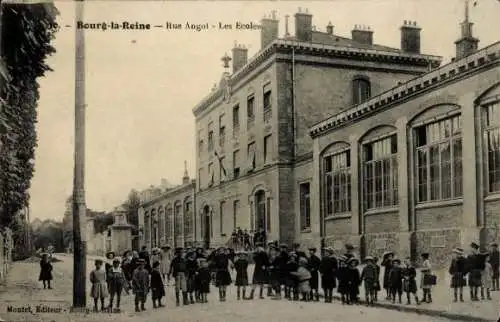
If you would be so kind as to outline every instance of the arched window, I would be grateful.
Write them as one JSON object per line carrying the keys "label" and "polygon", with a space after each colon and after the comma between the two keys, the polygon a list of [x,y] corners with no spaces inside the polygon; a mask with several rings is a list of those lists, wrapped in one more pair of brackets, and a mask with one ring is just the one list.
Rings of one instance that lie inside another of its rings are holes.
{"label": "arched window", "polygon": [[256,230],[263,229],[267,232],[269,228],[267,226],[268,223],[266,219],[267,212],[266,211],[266,198],[265,193],[263,190],[259,190],[255,195],[255,199],[256,215],[255,217],[256,221]]}
{"label": "arched window", "polygon": [[340,151],[334,152],[323,157],[323,170],[324,176],[323,181],[324,201],[325,213],[326,217],[338,214],[347,213],[351,211],[351,167],[350,152],[349,147]]}
{"label": "arched window", "polygon": [[353,101],[353,105],[361,104],[362,103],[367,100],[371,97],[371,85],[368,77],[362,76],[358,76],[353,79],[352,83]]}
{"label": "arched window", "polygon": [[496,193],[500,192],[500,101],[496,101],[482,106],[483,112],[483,124],[485,151],[487,155],[485,159],[488,184],[488,193]]}
{"label": "arched window", "polygon": [[192,202],[189,198],[184,201],[184,235],[185,237],[192,236],[193,232],[193,215]]}
{"label": "arched window", "polygon": [[462,120],[460,115],[456,115],[443,119],[430,121],[418,126],[414,127],[414,145],[416,149],[414,162],[416,171],[416,194],[417,202],[425,202],[458,198],[462,197],[463,192],[462,181],[462,140],[461,136]]}
{"label": "arched window", "polygon": [[180,201],[177,201],[174,206],[174,235],[176,239],[181,236],[182,236],[183,233],[182,224],[183,217],[182,219],[182,206]]}
{"label": "arched window", "polygon": [[392,134],[383,138],[378,138],[373,141],[369,142],[363,144],[363,198],[366,211],[367,210],[396,206],[398,203],[398,168],[397,145],[397,138],[396,134]]}
{"label": "arched window", "polygon": [[173,217],[173,213],[172,206],[173,205],[169,204],[166,207],[166,218],[165,223],[166,239],[167,243],[172,246],[173,242],[173,221],[174,223]]}

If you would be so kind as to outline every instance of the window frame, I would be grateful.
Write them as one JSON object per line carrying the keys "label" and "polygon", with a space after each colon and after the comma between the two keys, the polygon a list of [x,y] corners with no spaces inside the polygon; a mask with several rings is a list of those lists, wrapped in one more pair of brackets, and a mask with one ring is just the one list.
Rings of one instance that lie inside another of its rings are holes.
{"label": "window frame", "polygon": [[[310,181],[299,182],[299,205],[300,227],[300,231],[306,231],[311,229],[311,185]],[[307,193],[303,193],[303,187],[307,186]]]}
{"label": "window frame", "polygon": [[[273,149],[271,148],[272,149],[269,148],[273,144],[272,140],[273,136],[272,133],[265,136],[264,137],[264,146],[263,150],[264,154],[264,164],[268,164],[273,161],[271,160],[275,157],[274,156],[272,152]],[[269,147],[268,148],[268,145],[269,143]]]}
{"label": "window frame", "polygon": [[232,117],[233,133],[233,137],[235,137],[239,134],[241,121],[240,116],[241,111],[240,110],[240,104],[238,103],[239,104],[235,104],[232,109]]}
{"label": "window frame", "polygon": [[[241,175],[241,164],[238,163],[241,163],[241,150],[239,149],[237,149],[233,151],[232,159],[233,158],[232,162],[233,168],[232,166],[233,174],[233,179],[236,179],[240,177]],[[238,158],[234,157],[237,156],[238,156]]]}
{"label": "window frame", "polygon": [[[486,185],[485,189],[487,195],[500,195],[500,178],[493,183],[491,179],[492,171],[495,177],[500,175],[494,173],[500,172],[500,162],[495,159],[499,166],[494,168],[496,170],[493,170],[489,167],[491,166],[490,153],[495,153],[500,155],[500,144],[498,144],[499,149],[490,151],[490,136],[492,132],[500,132],[500,119],[492,124],[488,124],[489,118],[489,108],[495,106],[499,109],[495,112],[500,116],[500,100],[495,100],[480,104],[482,133],[484,150],[483,154],[484,160],[483,162],[484,166],[484,173]],[[497,188],[492,188],[493,184],[497,185]],[[500,138],[500,133],[498,135]]]}
{"label": "window frame", "polygon": [[[361,104],[365,102],[370,99],[372,95],[371,84],[369,77],[363,76],[359,75],[361,76],[357,76],[352,79],[352,101],[353,105],[356,105]],[[362,93],[363,85],[366,85],[364,93],[364,96]]]}
{"label": "window frame", "polygon": [[[339,149],[323,155],[322,160],[322,186],[324,197],[323,208],[324,206],[325,217],[338,216],[350,214],[352,210],[352,168],[351,147],[344,147],[346,148]],[[336,213],[335,209],[334,188],[335,179],[335,175],[342,177],[346,177],[344,184],[345,192],[342,193],[344,198],[338,200],[339,205],[343,203],[346,206]],[[334,157],[338,157],[345,154],[346,156],[346,161],[349,165],[346,167],[334,168],[332,164],[330,171],[326,171],[326,165],[327,159],[333,160]],[[331,179],[331,201],[329,196],[328,181],[329,176]]]}

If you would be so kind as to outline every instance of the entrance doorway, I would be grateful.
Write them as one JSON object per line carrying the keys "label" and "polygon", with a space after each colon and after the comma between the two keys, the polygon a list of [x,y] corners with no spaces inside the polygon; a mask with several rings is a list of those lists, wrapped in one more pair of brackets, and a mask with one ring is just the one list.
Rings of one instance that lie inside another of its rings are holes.
{"label": "entrance doorway", "polygon": [[208,205],[204,207],[203,212],[203,224],[204,230],[203,234],[204,238],[204,244],[207,249],[210,247],[211,237],[211,229],[212,231],[211,222],[210,209]]}
{"label": "entrance doorway", "polygon": [[261,229],[265,231],[269,230],[266,226],[267,221],[266,220],[266,202],[265,193],[263,190],[259,190],[255,195],[255,208],[256,206],[255,212],[256,216],[255,217],[255,225],[256,231],[260,231]]}

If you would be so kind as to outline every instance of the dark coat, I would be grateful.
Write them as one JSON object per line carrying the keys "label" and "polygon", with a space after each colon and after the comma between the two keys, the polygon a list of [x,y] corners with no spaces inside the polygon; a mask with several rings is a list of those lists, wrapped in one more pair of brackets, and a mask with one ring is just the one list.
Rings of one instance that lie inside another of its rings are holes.
{"label": "dark coat", "polygon": [[463,257],[459,257],[457,258],[452,260],[449,269],[449,273],[451,276],[451,283],[450,287],[453,288],[457,288],[466,286],[466,281],[465,277],[467,273],[467,262],[465,258]]}
{"label": "dark coat", "polygon": [[186,281],[187,291],[190,292],[194,292],[196,289],[196,275],[198,268],[198,261],[195,259],[186,259]]}
{"label": "dark coat", "polygon": [[234,266],[236,273],[235,285],[238,286],[248,286],[248,264],[249,266],[248,260],[240,258],[234,262]]}
{"label": "dark coat", "polygon": [[153,270],[151,273],[151,279],[150,283],[151,285],[152,297],[155,299],[160,298],[165,296],[165,289],[161,273],[157,270]]}
{"label": "dark coat", "polygon": [[254,263],[254,269],[252,281],[253,284],[265,284],[268,282],[268,278],[269,258],[266,252],[256,252],[253,257]]}
{"label": "dark coat", "polygon": [[210,292],[210,287],[211,273],[208,267],[200,267],[198,271],[198,275],[197,275],[199,286],[199,291],[204,294],[206,294]]}
{"label": "dark coat", "polygon": [[340,267],[337,272],[338,285],[338,289],[337,289],[340,294],[346,294],[350,292],[350,287],[351,277],[349,273],[349,268],[345,266],[344,267]]}
{"label": "dark coat", "polygon": [[403,288],[405,292],[410,293],[416,293],[417,291],[417,286],[416,279],[417,273],[415,267],[411,266],[407,266],[403,271],[404,283]]}
{"label": "dark coat", "polygon": [[493,269],[493,278],[499,278],[500,270],[500,252],[497,250],[495,251],[490,252],[490,259],[491,265]]}
{"label": "dark coat", "polygon": [[47,261],[41,260],[40,263],[40,268],[39,281],[49,281],[53,280],[53,276],[52,271],[53,271],[53,267],[51,263]]}
{"label": "dark coat", "polygon": [[321,273],[322,288],[330,290],[336,287],[336,282],[338,267],[338,263],[336,257],[323,257],[320,262],[319,272]]}
{"label": "dark coat", "polygon": [[361,277],[359,271],[357,267],[348,267],[347,269],[347,273],[349,284],[348,288],[349,290],[349,294],[351,294],[351,296],[357,296],[359,293],[359,287],[361,283]]}
{"label": "dark coat", "polygon": [[403,280],[404,276],[403,273],[403,269],[400,267],[392,267],[389,273],[389,285],[390,289],[399,290],[403,291],[402,290],[403,286]]}
{"label": "dark coat", "polygon": [[294,260],[289,259],[289,260],[285,266],[286,278],[286,285],[290,287],[294,286],[297,280],[296,276],[292,273],[295,273],[299,267],[297,262]]}
{"label": "dark coat", "polygon": [[389,276],[391,268],[392,268],[392,260],[386,258],[382,261],[381,266],[384,267],[383,284],[383,288],[386,289],[390,288]]}
{"label": "dark coat", "polygon": [[229,272],[229,259],[227,255],[223,254],[217,254],[214,259],[214,266],[216,273],[216,285],[217,287],[222,286],[226,286],[230,285],[232,281],[231,276]]}
{"label": "dark coat", "polygon": [[152,269],[150,260],[150,256],[148,252],[146,251],[141,251],[139,254],[139,259],[141,259],[145,260],[146,264],[145,265],[146,269],[151,273]]}
{"label": "dark coat", "polygon": [[472,254],[467,257],[468,284],[472,287],[480,287],[482,283],[482,272],[485,268],[484,257],[480,254]]}
{"label": "dark coat", "polygon": [[377,290],[376,289],[376,288],[378,281],[378,273],[376,265],[372,264],[368,264],[362,269],[361,279],[364,283],[365,290],[369,292]]}
{"label": "dark coat", "polygon": [[319,286],[319,273],[321,262],[321,261],[318,256],[314,255],[311,255],[308,260],[308,264],[307,268],[311,274],[311,278],[309,282],[311,289],[317,290]]}
{"label": "dark coat", "polygon": [[176,278],[178,274],[179,273],[186,273],[187,271],[187,269],[186,260],[178,256],[176,256],[172,261],[170,267],[170,273],[173,278]]}

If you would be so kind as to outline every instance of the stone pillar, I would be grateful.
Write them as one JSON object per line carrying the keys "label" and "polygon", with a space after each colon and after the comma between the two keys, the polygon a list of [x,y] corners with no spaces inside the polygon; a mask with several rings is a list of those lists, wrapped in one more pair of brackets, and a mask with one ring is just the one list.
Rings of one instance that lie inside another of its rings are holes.
{"label": "stone pillar", "polygon": [[408,121],[406,117],[401,117],[396,121],[397,135],[398,167],[398,207],[400,227],[400,231],[398,235],[399,241],[398,243],[399,247],[398,255],[404,258],[410,255],[410,234],[411,236],[409,217],[409,200],[410,182],[412,182],[413,170],[412,172],[408,164],[412,164],[408,158],[408,129],[407,125]]}
{"label": "stone pillar", "polygon": [[472,90],[460,96],[459,105],[461,106],[462,124],[462,158],[463,180],[463,197],[462,218],[461,241],[462,246],[466,248],[472,241],[479,242],[479,238],[478,217],[479,213],[478,208],[478,192],[477,170],[476,157],[477,153],[475,126],[475,113],[474,102],[475,94]]}
{"label": "stone pillar", "polygon": [[[310,203],[311,225],[311,233],[313,238],[314,246],[321,250],[321,237],[323,236],[323,232],[321,230],[324,226],[324,221],[321,217],[322,210],[321,199],[321,176],[320,178],[321,170],[321,165],[319,143],[319,139],[313,139],[313,151],[312,174],[312,179],[310,185]],[[300,219],[299,224],[300,226]],[[300,214],[300,208],[299,211]]]}
{"label": "stone pillar", "polygon": [[352,229],[350,242],[355,248],[354,252],[359,255],[361,249],[365,246],[360,244],[364,241],[362,237],[364,233],[364,219],[360,189],[360,180],[361,176],[360,169],[362,166],[360,162],[361,159],[359,155],[360,148],[359,145],[359,136],[355,135],[349,136],[351,171],[351,219]]}

